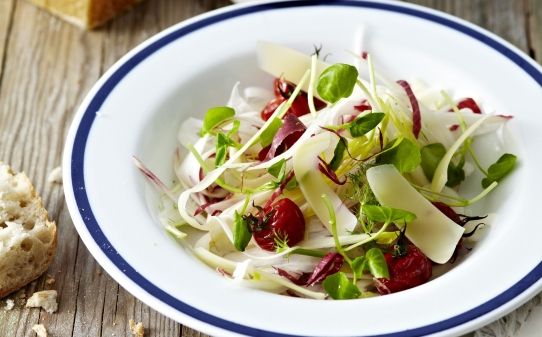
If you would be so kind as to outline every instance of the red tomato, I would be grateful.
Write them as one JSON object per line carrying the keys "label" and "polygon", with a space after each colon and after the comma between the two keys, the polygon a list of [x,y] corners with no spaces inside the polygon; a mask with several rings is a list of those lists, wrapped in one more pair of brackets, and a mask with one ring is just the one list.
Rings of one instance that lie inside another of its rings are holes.
{"label": "red tomato", "polygon": [[390,274],[390,279],[384,279],[382,278],[377,280],[377,288],[380,294],[386,294],[393,293],[408,289],[422,284],[428,281],[432,274],[432,263],[414,244],[408,244],[406,255],[403,256],[395,257],[390,253],[385,253],[385,257],[387,262]]}
{"label": "red tomato", "polygon": [[[281,103],[288,99],[289,99],[295,88],[294,84],[282,79],[278,78],[275,79],[273,88],[274,90],[275,98],[268,102],[268,103],[261,112],[262,119],[267,121]],[[310,112],[308,105],[308,97],[306,93],[302,91],[298,95],[290,107],[289,111],[293,113],[298,117],[302,116]],[[316,110],[319,110],[326,106],[326,103],[314,97],[314,102]]]}
{"label": "red tomato", "polygon": [[275,111],[286,99],[285,99],[281,97],[277,97],[268,102],[267,104],[261,112],[261,116],[263,120],[267,121]]}
{"label": "red tomato", "polygon": [[282,198],[267,208],[263,210],[264,214],[263,221],[252,229],[254,238],[257,244],[264,250],[275,251],[275,239],[286,241],[289,246],[293,246],[303,239],[305,230],[305,221],[302,213],[298,206],[291,200],[287,198]]}

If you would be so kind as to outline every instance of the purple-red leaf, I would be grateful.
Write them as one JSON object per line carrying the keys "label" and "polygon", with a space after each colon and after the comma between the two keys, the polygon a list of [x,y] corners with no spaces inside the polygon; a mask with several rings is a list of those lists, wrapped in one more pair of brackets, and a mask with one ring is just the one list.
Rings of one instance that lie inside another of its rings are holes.
{"label": "purple-red leaf", "polygon": [[173,193],[155,174],[142,163],[140,159],[135,156],[131,156],[135,165],[158,190],[168,196],[172,201],[176,202],[176,197]]}
{"label": "purple-red leaf", "polygon": [[304,124],[299,120],[295,114],[291,113],[287,113],[283,119],[283,124],[278,130],[276,134],[273,139],[272,143],[269,148],[266,155],[265,160],[269,160],[291,148],[300,137],[305,132],[306,128]]}
{"label": "purple-red leaf", "polygon": [[412,130],[415,137],[417,139],[421,130],[421,114],[418,101],[413,92],[410,86],[407,81],[403,80],[398,80],[397,82],[405,91],[409,99],[412,108],[412,112],[413,128]]}
{"label": "purple-red leaf", "polygon": [[354,105],[354,109],[360,112],[363,112],[368,110],[372,110],[372,108],[371,106],[365,98],[364,100],[362,100],[360,104],[355,106]]}
{"label": "purple-red leaf", "polygon": [[[477,114],[481,114],[481,110],[477,103],[471,98],[469,97],[462,100],[457,103],[457,107],[458,109],[462,109],[466,108],[470,109],[473,113]],[[448,111],[453,112],[453,108]]]}
{"label": "purple-red leaf", "polygon": [[344,261],[343,256],[338,253],[327,253],[322,259],[316,266],[312,273],[304,285],[310,286],[322,282],[326,277],[339,271],[342,266]]}
{"label": "purple-red leaf", "polygon": [[278,275],[279,275],[287,279],[297,285],[301,285],[302,286],[306,284],[307,278],[310,274],[306,273],[305,273],[298,275],[293,275],[290,273],[280,268],[275,268],[277,271]]}
{"label": "purple-red leaf", "polygon": [[346,178],[342,181],[340,181],[335,172],[331,168],[328,163],[326,163],[320,156],[319,158],[320,162],[318,166],[320,172],[327,176],[333,182],[338,185],[344,185],[346,182]]}

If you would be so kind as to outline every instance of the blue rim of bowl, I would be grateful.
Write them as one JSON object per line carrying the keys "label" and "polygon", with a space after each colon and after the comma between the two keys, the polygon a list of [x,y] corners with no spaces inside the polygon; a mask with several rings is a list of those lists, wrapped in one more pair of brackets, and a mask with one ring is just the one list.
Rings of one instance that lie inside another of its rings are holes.
{"label": "blue rim of bowl", "polygon": [[[113,264],[138,286],[157,299],[183,313],[200,321],[225,330],[245,335],[272,336],[299,336],[258,329],[229,321],[204,312],[181,301],[162,290],[138,273],[114,248],[102,231],[94,215],[85,189],[84,170],[84,155],[89,133],[96,115],[103,103],[121,80],[136,66],[159,49],[184,36],[212,24],[245,15],[270,10],[309,6],[341,6],[358,7],[388,11],[412,16],[430,21],[451,28],[485,44],[501,54],[517,65],[542,87],[542,72],[519,53],[491,37],[460,22],[420,9],[387,3],[372,2],[363,0],[318,0],[312,1],[292,0],[290,1],[269,3],[237,8],[210,16],[180,27],[148,45],[123,63],[116,71],[109,76],[93,97],[85,110],[75,135],[71,157],[71,172],[73,193],[81,217],[94,241]],[[482,304],[459,315],[434,323],[404,331],[373,335],[373,337],[418,336],[441,332],[457,327],[492,311],[512,300],[530,287],[542,277],[542,261],[533,270],[504,292]]]}

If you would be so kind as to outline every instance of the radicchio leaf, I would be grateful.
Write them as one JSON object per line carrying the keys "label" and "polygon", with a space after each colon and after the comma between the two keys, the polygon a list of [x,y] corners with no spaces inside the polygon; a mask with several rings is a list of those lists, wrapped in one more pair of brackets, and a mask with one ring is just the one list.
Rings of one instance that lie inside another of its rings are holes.
{"label": "radicchio leaf", "polygon": [[158,190],[168,196],[171,200],[175,201],[177,199],[173,193],[155,174],[142,163],[140,159],[134,156],[132,158],[135,165],[146,177]]}
{"label": "radicchio leaf", "polygon": [[279,275],[287,279],[297,285],[298,285],[302,286],[306,284],[307,278],[310,274],[308,273],[303,273],[299,275],[294,275],[280,268],[275,268],[277,271],[278,275]]}
{"label": "radicchio leaf", "polygon": [[[462,100],[457,103],[457,107],[458,109],[462,109],[466,108],[470,109],[473,113],[477,114],[481,114],[481,110],[477,103],[471,98],[469,97]],[[453,112],[453,108],[448,111]]]}
{"label": "radicchio leaf", "polygon": [[344,185],[346,182],[346,178],[342,181],[340,181],[333,169],[320,157],[319,158],[320,162],[318,166],[320,172],[327,176],[333,182],[338,185]]}
{"label": "radicchio leaf", "polygon": [[305,125],[292,113],[287,113],[284,117],[283,121],[283,125],[279,128],[266,155],[265,160],[269,160],[280,154],[284,152],[295,144],[295,142],[299,139],[306,129]]}
{"label": "radicchio leaf", "polygon": [[311,275],[306,282],[305,285],[310,286],[323,281],[326,277],[335,273],[339,271],[343,264],[344,260],[343,256],[338,253],[327,253],[322,259],[316,266]]}
{"label": "radicchio leaf", "polygon": [[405,91],[409,99],[412,109],[412,114],[413,126],[412,130],[415,137],[417,139],[421,130],[421,114],[418,101],[413,92],[410,86],[407,81],[403,80],[398,80],[397,82]]}
{"label": "radicchio leaf", "polygon": [[360,104],[355,106],[354,105],[354,109],[360,112],[363,112],[368,110],[372,110],[372,106],[368,103],[366,99],[363,99]]}

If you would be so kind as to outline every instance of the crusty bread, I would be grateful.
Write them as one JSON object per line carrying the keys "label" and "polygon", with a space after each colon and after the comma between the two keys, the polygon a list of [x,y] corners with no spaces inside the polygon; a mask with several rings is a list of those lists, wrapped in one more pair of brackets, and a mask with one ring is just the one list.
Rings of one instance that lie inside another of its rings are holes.
{"label": "crusty bread", "polygon": [[56,224],[48,220],[48,215],[42,204],[41,199],[36,193],[28,177],[22,173],[16,173],[7,165],[0,162],[0,298],[24,286],[38,277],[46,271],[52,260],[56,249]]}
{"label": "crusty bread", "polygon": [[118,14],[133,6],[142,0],[31,0],[35,5],[39,6],[64,19],[81,27],[91,29],[103,24]]}
{"label": "crusty bread", "polygon": [[46,312],[51,313],[56,312],[58,308],[57,297],[57,290],[45,290],[43,291],[35,292],[27,301],[25,306],[29,308],[43,308]]}

